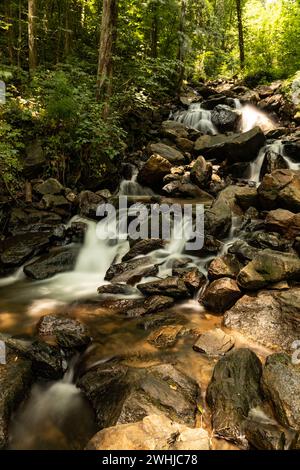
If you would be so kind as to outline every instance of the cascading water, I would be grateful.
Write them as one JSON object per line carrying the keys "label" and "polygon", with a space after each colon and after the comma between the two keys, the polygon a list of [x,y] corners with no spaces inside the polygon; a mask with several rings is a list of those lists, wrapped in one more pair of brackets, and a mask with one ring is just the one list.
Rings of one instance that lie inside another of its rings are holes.
{"label": "cascading water", "polygon": [[180,111],[174,114],[173,119],[183,124],[187,127],[195,129],[200,131],[206,134],[216,135],[218,132],[216,128],[213,124],[211,118],[211,111],[202,108],[200,103],[194,103],[189,106],[189,109],[185,111]]}
{"label": "cascading water", "polygon": [[90,406],[79,389],[75,386],[74,381],[75,360],[73,360],[70,365],[63,378],[57,382],[47,383],[38,383],[33,386],[28,400],[22,405],[12,420],[10,428],[10,433],[9,448],[16,449],[71,449],[82,448],[86,442],[96,431],[93,412]]}
{"label": "cascading water", "polygon": [[259,184],[260,180],[261,169],[265,158],[267,153],[270,152],[281,156],[285,162],[288,168],[292,170],[300,170],[300,163],[295,162],[285,155],[285,148],[284,144],[281,140],[277,140],[269,144],[268,143],[265,147],[261,148],[257,158],[250,164],[250,173],[249,180]]}

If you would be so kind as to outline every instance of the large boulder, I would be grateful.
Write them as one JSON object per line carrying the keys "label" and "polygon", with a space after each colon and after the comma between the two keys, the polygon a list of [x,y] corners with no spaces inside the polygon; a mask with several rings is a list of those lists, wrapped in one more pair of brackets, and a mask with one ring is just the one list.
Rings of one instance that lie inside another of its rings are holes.
{"label": "large boulder", "polygon": [[1,243],[0,252],[0,263],[5,267],[10,268],[14,268],[20,266],[32,256],[39,253],[49,245],[49,234],[45,233],[41,233],[29,232],[29,233],[17,235],[12,237],[8,238]]}
{"label": "large boulder", "polygon": [[257,356],[250,349],[236,349],[223,357],[219,360],[214,369],[212,378],[207,390],[206,398],[212,412],[212,424],[214,431],[217,436],[233,442],[244,448],[248,448],[248,442],[245,437],[244,430],[245,422],[251,409],[262,404],[262,395],[260,387],[260,381],[262,373],[262,366]]}
{"label": "large boulder", "polygon": [[130,284],[134,284],[140,280],[145,276],[155,276],[158,272],[158,267],[153,265],[153,261],[151,257],[143,257],[111,265],[107,271],[105,276],[105,280],[108,280],[114,283],[126,282]]}
{"label": "large boulder", "polygon": [[170,173],[172,165],[167,159],[162,156],[158,154],[153,154],[147,161],[143,166],[139,172],[137,178],[138,182],[142,185],[148,186],[152,188],[161,188],[163,181],[164,176]]}
{"label": "large boulder", "polygon": [[220,161],[228,160],[228,162],[252,161],[256,158],[260,149],[265,143],[265,136],[259,127],[256,127],[249,131],[241,134],[233,134],[225,135],[221,134],[214,136],[203,136],[198,139],[195,144],[195,151],[199,154],[201,154],[208,158],[215,158]]}
{"label": "large boulder", "polygon": [[26,396],[27,392],[28,392],[33,378],[32,376],[31,365],[30,361],[21,358],[12,353],[7,353],[7,364],[0,364],[0,450],[6,446],[8,439],[8,428],[11,415],[16,409],[19,404]]}
{"label": "large boulder", "polygon": [[300,432],[300,396],[299,392],[300,388],[300,363],[293,364],[291,357],[284,353],[278,353],[272,355],[267,358],[263,371],[262,378],[262,385],[265,395],[269,398],[272,403],[275,414],[278,420],[283,426],[288,426]]}
{"label": "large boulder", "polygon": [[262,291],[255,295],[245,295],[235,303],[233,307],[224,314],[224,324],[226,327],[239,332],[247,338],[273,350],[278,351],[291,351],[292,343],[300,338],[300,327],[298,321],[300,313],[300,288],[292,288],[286,291]]}
{"label": "large boulder", "polygon": [[185,158],[184,156],[180,151],[173,147],[167,145],[163,143],[159,142],[159,143],[148,144],[147,151],[150,156],[151,155],[156,154],[164,158],[173,164],[181,164],[185,162]]}
{"label": "large boulder", "polygon": [[49,194],[53,195],[60,194],[62,193],[64,188],[63,187],[59,181],[53,178],[49,178],[43,182],[35,185],[34,187],[34,191],[43,196],[47,194]]}
{"label": "large boulder", "polygon": [[61,248],[55,251],[53,251],[36,259],[32,262],[24,266],[24,272],[29,278],[37,280],[41,280],[49,278],[57,274],[64,272],[72,271],[75,266],[79,251],[79,247],[74,247],[70,248]]}
{"label": "large boulder", "polygon": [[40,320],[37,326],[37,331],[40,338],[50,339],[49,338],[54,340],[56,344],[63,348],[69,349],[76,348],[80,348],[88,345],[91,340],[87,327],[82,323],[75,319],[58,315],[45,315]]}
{"label": "large boulder", "polygon": [[277,232],[283,235],[288,239],[293,239],[300,236],[300,213],[295,214],[290,211],[283,209],[276,209],[268,212],[266,219],[266,230]]}
{"label": "large boulder", "polygon": [[163,364],[142,369],[135,369],[119,365],[106,364],[93,369],[84,374],[78,381],[78,385],[86,395],[95,410],[97,422],[100,429],[117,424],[133,423],[141,420],[149,414],[165,414],[171,419],[187,425],[194,425],[200,390],[196,382],[170,364]]}
{"label": "large boulder", "polygon": [[222,313],[231,307],[242,295],[242,293],[239,288],[235,280],[229,278],[223,277],[225,278],[218,279],[212,282],[206,290],[201,300],[202,304],[209,310],[213,312]]}
{"label": "large boulder", "polygon": [[243,289],[256,290],[265,287],[270,284],[279,282],[285,280],[300,280],[300,260],[297,255],[290,253],[285,253],[273,250],[267,249],[259,252],[257,256],[242,269],[237,277],[238,283]]}
{"label": "large boulder", "polygon": [[188,137],[188,131],[185,125],[177,121],[173,121],[167,120],[169,121],[164,121],[162,124],[162,135],[170,139],[175,140],[179,138],[182,138],[187,139]]}
{"label": "large boulder", "polygon": [[210,208],[205,211],[205,232],[210,235],[221,238],[226,236],[229,232],[231,227],[232,219],[232,214],[230,206],[227,200],[223,197],[221,192],[219,196]]}
{"label": "large boulder", "polygon": [[163,279],[149,282],[137,285],[137,288],[145,295],[166,295],[170,297],[178,299],[183,298],[187,298],[191,296],[190,292],[188,287],[182,278],[178,276],[173,276]]}
{"label": "large boulder", "polygon": [[266,152],[260,172],[260,179],[261,179],[266,175],[264,174],[269,174],[276,170],[281,169],[285,169],[289,168],[287,163],[283,156],[271,150],[270,150]]}
{"label": "large boulder", "polygon": [[279,207],[295,212],[300,211],[300,171],[287,170],[275,170],[270,174],[266,174],[263,179],[261,184],[258,189],[258,193],[261,206],[265,209],[275,209]]}
{"label": "large boulder", "polygon": [[239,123],[241,119],[241,113],[237,110],[231,108],[229,105],[219,104],[213,109],[212,114],[212,122],[218,129],[221,133],[231,131],[237,131]]}
{"label": "large boulder", "polygon": [[88,443],[86,449],[89,450],[124,450],[128,451],[147,450],[191,450],[210,450],[209,434],[203,428],[191,428],[171,420],[164,415],[152,414],[135,423],[124,424],[104,429],[96,434]]}
{"label": "large boulder", "polygon": [[63,362],[63,357],[59,348],[57,347],[39,340],[35,340],[31,341],[14,338],[7,338],[5,341],[6,345],[22,357],[31,361],[32,366],[32,370],[36,376],[50,380],[57,380],[63,377],[65,369]]}
{"label": "large boulder", "polygon": [[227,277],[235,279],[241,269],[241,265],[236,256],[231,254],[227,254],[222,256],[214,258],[209,265],[208,270],[208,276],[210,280],[214,280],[222,278]]}
{"label": "large boulder", "polygon": [[53,212],[29,208],[16,208],[12,209],[8,226],[8,231],[14,235],[26,232],[51,232],[56,225],[60,224],[62,220],[61,216]]}

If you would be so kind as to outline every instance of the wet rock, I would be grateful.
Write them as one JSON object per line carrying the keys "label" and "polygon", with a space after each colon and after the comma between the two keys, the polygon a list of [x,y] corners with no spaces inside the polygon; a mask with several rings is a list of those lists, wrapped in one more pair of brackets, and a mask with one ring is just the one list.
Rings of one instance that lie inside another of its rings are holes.
{"label": "wet rock", "polygon": [[40,338],[52,338],[60,347],[68,349],[76,348],[80,348],[89,344],[91,340],[88,329],[85,325],[77,320],[70,317],[65,317],[58,315],[46,315],[41,318],[37,326],[37,331]]}
{"label": "wet rock", "polygon": [[68,200],[62,195],[57,195],[47,194],[42,197],[42,198],[40,203],[42,208],[55,210],[56,209],[60,209],[69,211],[71,206]]}
{"label": "wet rock", "polygon": [[128,261],[138,256],[139,256],[151,253],[152,251],[157,250],[164,247],[165,243],[165,241],[161,239],[157,238],[152,238],[154,239],[145,239],[137,241],[131,248],[129,252],[123,257],[123,261]]}
{"label": "wet rock", "polygon": [[258,254],[259,250],[258,249],[251,246],[246,242],[242,240],[236,240],[228,249],[228,253],[237,256],[238,260],[242,263],[245,263],[254,259],[254,257]]}
{"label": "wet rock", "polygon": [[32,376],[31,365],[30,361],[21,358],[10,352],[7,356],[7,364],[0,364],[0,450],[6,446],[8,439],[8,429],[10,418],[12,414],[20,403],[26,396],[27,392],[28,392],[33,378]]}
{"label": "wet rock", "polygon": [[[173,140],[175,140],[178,138],[188,139],[188,131],[185,125],[179,122],[175,121],[164,121],[162,124],[162,135]],[[155,152],[158,153],[160,152]]]}
{"label": "wet rock", "polygon": [[167,145],[163,143],[156,143],[154,144],[149,144],[147,148],[147,151],[149,155],[157,154],[173,164],[181,164],[185,162],[185,158],[183,154],[178,150],[177,149]]}
{"label": "wet rock", "polygon": [[18,208],[14,208],[11,213],[9,222],[8,226],[8,230],[14,235],[30,231],[35,232],[41,232],[41,226],[46,227],[42,231],[50,231],[56,224],[60,224],[62,219],[58,214],[51,212],[41,210],[25,208],[24,209]]}
{"label": "wet rock", "polygon": [[176,140],[176,144],[177,148],[183,152],[185,152],[192,153],[194,149],[194,142],[188,139],[184,138],[177,138]]}
{"label": "wet rock", "polygon": [[127,377],[128,373],[128,366],[104,364],[87,372],[78,380],[77,385],[83,392],[91,403],[95,412],[97,423],[100,429],[116,424],[122,407],[122,404],[129,388],[129,382]]}
{"label": "wet rock", "polygon": [[174,304],[174,300],[167,292],[167,295],[153,295],[147,298],[144,302],[143,307],[145,310],[145,314],[148,314],[157,312],[166,309],[170,307]]}
{"label": "wet rock", "polygon": [[31,178],[36,176],[43,171],[46,161],[43,149],[39,140],[37,139],[27,144],[27,145],[23,163],[24,169],[23,171],[25,176]]}
{"label": "wet rock", "polygon": [[98,294],[103,295],[121,295],[119,294],[127,295],[131,295],[135,293],[136,293],[136,289],[132,287],[125,284],[120,283],[117,283],[113,284],[108,284],[100,286],[97,290]]}
{"label": "wet rock", "polygon": [[179,277],[168,277],[164,279],[149,282],[137,285],[137,287],[143,294],[147,296],[152,295],[166,295],[170,297],[178,299],[191,297],[190,292],[184,281]]}
{"label": "wet rock", "polygon": [[206,282],[206,278],[204,274],[198,270],[199,269],[195,267],[185,268],[177,268],[173,266],[172,273],[173,276],[178,276],[182,279],[192,295],[197,292],[200,288]]}
{"label": "wet rock", "polygon": [[236,349],[223,357],[219,360],[214,369],[212,378],[207,390],[206,398],[212,412],[212,424],[214,431],[217,436],[233,442],[245,449],[249,446],[244,434],[244,423],[251,409],[261,404],[262,400],[262,395],[260,387],[260,382],[262,371],[262,366],[257,356],[250,349]]}
{"label": "wet rock", "polygon": [[174,309],[170,310],[154,313],[156,315],[150,315],[142,316],[140,320],[138,321],[137,326],[141,329],[146,331],[159,328],[159,327],[164,326],[170,325],[179,324],[179,323],[184,324],[186,321],[184,317],[174,312]]}
{"label": "wet rock", "polygon": [[34,186],[34,191],[39,194],[43,196],[47,194],[54,195],[60,194],[62,193],[64,188],[63,187],[59,181],[53,178],[50,178],[45,181]]}
{"label": "wet rock", "polygon": [[217,328],[216,329],[207,331],[199,336],[193,347],[194,350],[201,353],[204,353],[209,356],[218,356],[223,355],[233,348],[235,341],[233,337],[225,333],[221,329]]}
{"label": "wet rock", "polygon": [[62,248],[39,257],[32,262],[25,265],[23,269],[25,274],[31,279],[40,280],[47,279],[57,274],[64,272],[72,271],[74,269],[79,252],[79,247],[73,247],[71,248]]}
{"label": "wet rock", "polygon": [[218,95],[213,95],[215,96],[211,96],[208,100],[202,102],[201,105],[202,108],[208,110],[213,110],[216,106],[225,104],[227,100],[227,98],[226,96]]}
{"label": "wet rock", "polygon": [[297,213],[300,209],[300,172],[291,170],[275,170],[270,174],[266,174],[263,179],[261,184],[258,189],[258,192],[261,206],[265,209],[275,209],[279,207],[290,210]]}
{"label": "wet rock", "polygon": [[275,232],[258,231],[254,231],[245,234],[244,237],[245,241],[251,245],[260,249],[264,249],[271,248],[269,249],[285,252],[290,250],[290,243],[287,239],[282,237],[282,236]]}
{"label": "wet rock", "polygon": [[198,139],[195,144],[195,151],[199,154],[201,154],[208,158],[214,158],[220,161],[226,160],[231,163],[238,162],[253,161],[257,156],[258,152],[265,142],[265,136],[259,127],[256,127],[249,131],[241,134],[235,134],[225,135],[221,134],[214,136],[203,136]]}
{"label": "wet rock", "polygon": [[280,424],[284,426],[288,426],[298,431],[300,430],[300,398],[299,394],[300,384],[300,365],[292,363],[291,357],[284,353],[277,353],[268,357],[263,370],[262,381],[262,385],[264,392],[268,399],[272,401],[274,412]]}
{"label": "wet rock", "polygon": [[153,331],[149,336],[147,340],[148,342],[158,348],[162,348],[162,349],[174,346],[179,338],[185,334],[186,330],[182,325],[166,325],[168,326],[163,326],[157,330]]}
{"label": "wet rock", "polygon": [[152,188],[161,188],[163,181],[164,176],[170,173],[172,165],[167,159],[163,157],[158,154],[153,154],[147,161],[143,166],[139,172],[137,178],[138,182],[142,185],[148,186]]}
{"label": "wet rock", "polygon": [[198,187],[198,186],[191,183],[182,183],[179,179],[168,184],[163,187],[163,191],[167,193],[170,197],[178,197],[185,198],[183,197],[194,199],[200,199],[205,204],[211,204],[214,198],[209,194]]}
{"label": "wet rock", "polygon": [[7,345],[18,354],[32,362],[32,370],[35,375],[49,380],[56,380],[61,378],[64,374],[63,359],[59,348],[38,340],[30,341],[21,340],[21,339],[10,338],[5,341]]}
{"label": "wet rock", "polygon": [[136,422],[153,413],[160,414],[166,414],[169,418],[188,425],[194,425],[197,401],[200,391],[196,382],[186,375],[171,365],[167,364],[149,367],[145,369],[134,369],[119,365],[104,364],[84,374],[78,381],[78,385],[88,397],[95,411],[98,425],[102,428],[117,424],[122,424]]}
{"label": "wet rock", "polygon": [[258,205],[258,199],[257,190],[256,188],[252,188],[248,186],[243,186],[236,194],[236,199],[237,203],[243,210],[247,210],[250,206],[255,207]]}
{"label": "wet rock", "polygon": [[105,202],[105,201],[101,195],[94,193],[91,191],[86,190],[81,192],[78,197],[80,214],[81,216],[93,219],[97,219],[97,209],[101,204]]}
{"label": "wet rock", "polygon": [[221,193],[210,209],[205,210],[205,229],[206,233],[215,237],[225,237],[230,230],[231,225],[232,221],[232,216],[231,209],[227,201],[223,198]]}
{"label": "wet rock", "polygon": [[260,108],[266,111],[271,112],[278,111],[284,104],[284,100],[282,95],[280,94],[274,94],[276,95],[269,96],[259,102],[258,105]]}
{"label": "wet rock", "polygon": [[201,156],[197,158],[197,159],[194,163],[191,170],[190,175],[191,181],[201,188],[206,188],[211,180],[212,174],[212,165],[204,159],[205,158]]}
{"label": "wet rock", "polygon": [[201,428],[192,429],[169,419],[165,416],[152,414],[143,418],[143,420],[136,423],[119,425],[102,430],[91,439],[87,445],[87,450],[147,450],[210,450],[210,445],[208,432]]}
{"label": "wet rock", "polygon": [[267,249],[259,252],[257,256],[241,270],[237,278],[239,285],[243,288],[251,290],[256,290],[264,287],[271,283],[279,282],[285,280],[300,280],[300,259],[295,254],[279,252]]}
{"label": "wet rock", "polygon": [[237,300],[243,295],[239,288],[237,284],[233,279],[224,277],[226,278],[216,279],[218,280],[213,281],[205,291],[203,296],[201,302],[206,308],[213,312],[223,313],[226,310],[232,307]]}
{"label": "wet rock", "polygon": [[149,257],[136,258],[137,259],[111,265],[107,272],[106,271],[105,279],[113,282],[114,283],[126,282],[130,284],[134,284],[146,276],[155,276],[158,272],[158,267],[153,265],[153,260]]}
{"label": "wet rock", "polygon": [[221,133],[231,131],[236,131],[238,127],[239,123],[241,119],[241,114],[239,111],[235,110],[224,104],[220,104],[215,107],[212,112],[212,122],[218,129]]}
{"label": "wet rock", "polygon": [[41,233],[29,232],[29,233],[17,235],[6,239],[5,241],[1,243],[1,249],[0,262],[6,267],[12,268],[17,267],[21,265],[27,260],[35,254],[39,253],[49,245],[49,237],[47,233]]}
{"label": "wet rock", "polygon": [[264,291],[260,292],[256,295],[245,295],[229,310],[224,314],[224,325],[229,328],[236,330],[248,338],[276,351],[290,351],[292,343],[300,338],[300,328],[298,322],[300,311],[300,288],[292,288],[286,291]]}
{"label": "wet rock", "polygon": [[214,280],[226,277],[235,279],[242,267],[240,263],[233,254],[227,254],[220,257],[213,259],[209,266],[208,271],[208,276],[210,280]]}
{"label": "wet rock", "polygon": [[276,170],[281,169],[287,169],[288,165],[284,158],[279,154],[273,151],[268,151],[265,156],[263,162],[260,173],[260,179],[262,179],[263,178],[265,174],[269,174]]}
{"label": "wet rock", "polygon": [[249,413],[250,417],[245,421],[245,436],[251,446],[259,450],[289,450],[294,448],[298,437],[296,432],[291,429],[285,428],[281,426],[274,420],[263,414],[258,412],[254,413],[253,410]]}
{"label": "wet rock", "polygon": [[281,209],[278,209],[271,211],[267,214],[266,221],[266,226],[267,230],[278,232],[286,237],[284,238],[293,239],[300,235],[300,214],[295,214],[287,210]]}

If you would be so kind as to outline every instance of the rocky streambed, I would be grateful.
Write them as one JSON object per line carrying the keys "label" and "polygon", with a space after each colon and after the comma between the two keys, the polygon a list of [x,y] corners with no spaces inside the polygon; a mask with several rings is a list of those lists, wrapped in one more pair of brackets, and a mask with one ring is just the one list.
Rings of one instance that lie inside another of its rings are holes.
{"label": "rocky streambed", "polygon": [[[212,83],[187,92],[174,107],[168,120],[155,124],[148,145],[129,155],[122,169],[123,179],[117,192],[113,194],[106,189],[77,191],[63,186],[56,179],[30,180],[32,199],[17,206],[4,198],[1,203],[1,219],[4,226],[0,250],[0,339],[6,350],[0,365],[0,448],[172,449],[201,450],[225,448],[256,449],[299,449],[300,411],[300,367],[297,354],[300,342],[300,132],[278,83],[251,90],[233,83]],[[99,239],[98,206],[106,201],[118,205],[118,195],[127,195],[129,204],[141,202],[148,206],[161,202],[204,204],[205,210],[205,245],[197,251],[186,251],[184,241],[173,237],[168,241],[159,238],[139,240]]]}

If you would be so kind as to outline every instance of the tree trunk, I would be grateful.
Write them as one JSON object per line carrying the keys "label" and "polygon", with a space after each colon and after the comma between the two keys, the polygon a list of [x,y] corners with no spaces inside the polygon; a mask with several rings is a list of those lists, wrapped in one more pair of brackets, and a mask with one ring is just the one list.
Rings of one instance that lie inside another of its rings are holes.
{"label": "tree trunk", "polygon": [[36,38],[36,0],[28,0],[28,37],[29,59],[29,71],[31,75],[33,73],[37,65],[37,61]]}
{"label": "tree trunk", "polygon": [[22,0],[19,0],[18,11],[18,32],[17,51],[17,66],[20,70],[21,66],[21,58],[22,38]]}
{"label": "tree trunk", "polygon": [[118,12],[118,0],[103,0],[103,4],[101,28],[99,51],[98,65],[96,89],[96,99],[99,100],[102,96],[106,101],[104,114],[108,114],[108,102],[111,95],[112,87],[113,61],[113,53],[116,40],[117,27],[116,27]]}
{"label": "tree trunk", "polygon": [[152,16],[151,37],[151,57],[156,58],[158,57],[158,17],[159,19],[158,10],[158,0],[152,0],[152,4],[151,8],[152,12]]}
{"label": "tree trunk", "polygon": [[239,42],[240,62],[241,69],[243,70],[245,65],[245,60],[244,39],[243,24],[242,11],[242,7],[241,0],[236,0],[237,17],[238,25]]}
{"label": "tree trunk", "polygon": [[8,24],[7,35],[7,41],[8,53],[10,61],[10,64],[13,65],[14,63],[14,38],[13,25],[12,16],[13,18],[12,9],[12,5],[10,0],[6,2],[5,9],[6,23]]}
{"label": "tree trunk", "polygon": [[184,65],[186,53],[185,29],[186,20],[187,4],[187,0],[182,0],[181,3],[180,21],[179,28],[179,40],[178,59],[180,63],[179,68],[179,77],[178,86],[179,90],[181,89],[184,77],[185,69],[185,63]]}

